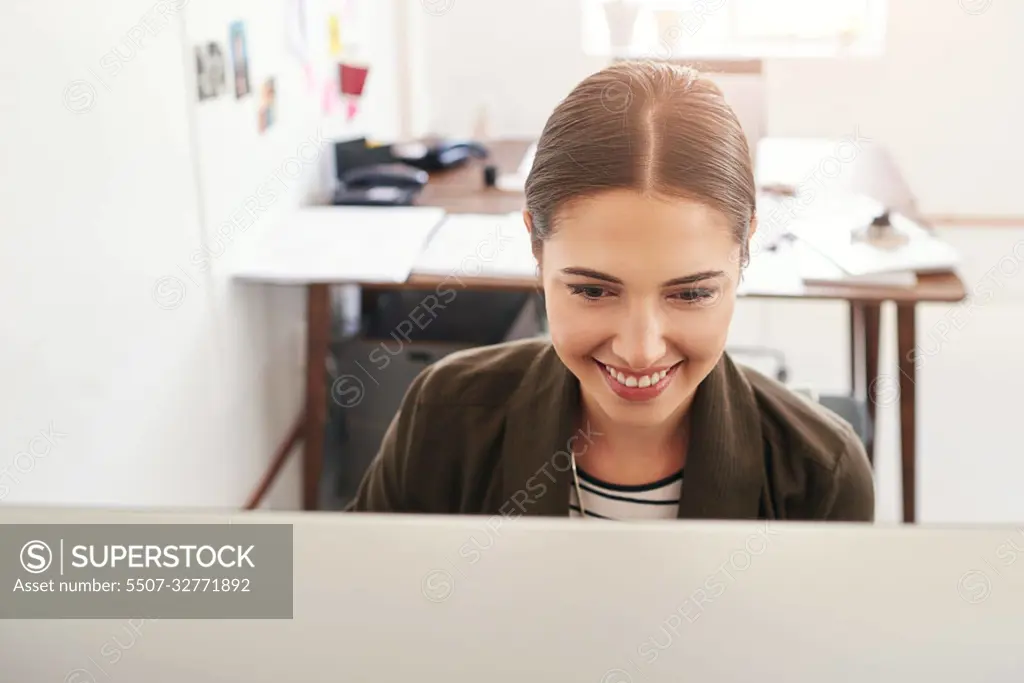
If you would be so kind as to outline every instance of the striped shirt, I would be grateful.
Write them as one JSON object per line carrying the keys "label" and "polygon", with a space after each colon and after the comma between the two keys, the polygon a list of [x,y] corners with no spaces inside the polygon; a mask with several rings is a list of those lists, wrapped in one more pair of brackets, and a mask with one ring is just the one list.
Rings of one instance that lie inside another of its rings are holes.
{"label": "striped shirt", "polygon": [[[617,520],[673,519],[677,516],[683,481],[683,471],[646,485],[623,486],[607,483],[579,469],[579,478],[587,517]],[[581,514],[575,483],[570,488],[570,516],[579,518]]]}

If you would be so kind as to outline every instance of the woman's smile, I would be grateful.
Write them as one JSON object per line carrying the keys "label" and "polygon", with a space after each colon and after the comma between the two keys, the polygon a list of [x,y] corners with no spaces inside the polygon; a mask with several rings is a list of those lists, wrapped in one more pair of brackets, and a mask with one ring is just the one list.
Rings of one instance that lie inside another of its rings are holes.
{"label": "woman's smile", "polygon": [[593,359],[604,377],[607,385],[617,396],[630,401],[647,401],[656,398],[669,386],[678,368],[685,361],[680,361],[672,365],[645,370],[641,373],[634,372]]}

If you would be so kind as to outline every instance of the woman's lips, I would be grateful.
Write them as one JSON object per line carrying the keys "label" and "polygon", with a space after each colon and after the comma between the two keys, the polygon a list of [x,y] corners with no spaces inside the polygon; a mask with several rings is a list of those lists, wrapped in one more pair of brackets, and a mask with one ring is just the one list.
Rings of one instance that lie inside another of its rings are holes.
{"label": "woman's lips", "polygon": [[597,364],[609,387],[614,393],[624,399],[632,401],[645,401],[653,399],[662,393],[671,382],[683,360],[666,369],[641,375],[629,375],[594,359]]}

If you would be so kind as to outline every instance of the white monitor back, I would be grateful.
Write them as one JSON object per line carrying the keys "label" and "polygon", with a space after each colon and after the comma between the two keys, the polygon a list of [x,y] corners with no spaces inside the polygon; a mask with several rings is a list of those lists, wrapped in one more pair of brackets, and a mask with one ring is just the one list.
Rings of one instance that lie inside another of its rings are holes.
{"label": "white monitor back", "polygon": [[[692,522],[607,523],[564,519],[503,520],[480,517],[425,517],[340,514],[250,513],[234,515],[233,523],[294,523],[294,619],[277,621],[0,621],[3,680],[78,683],[146,681],[150,683],[404,681],[519,683],[525,680],[605,683],[710,681],[714,683],[860,681],[876,683],[1018,681],[1024,672],[1024,565],[1014,565],[1024,534],[1013,528],[959,529],[832,524]],[[143,514],[96,511],[4,510],[1,522],[225,522],[225,514]]]}

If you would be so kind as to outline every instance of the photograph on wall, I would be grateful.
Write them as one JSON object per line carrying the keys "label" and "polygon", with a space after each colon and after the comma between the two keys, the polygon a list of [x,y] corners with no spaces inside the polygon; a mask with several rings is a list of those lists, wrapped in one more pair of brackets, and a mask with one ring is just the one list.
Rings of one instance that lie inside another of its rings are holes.
{"label": "photograph on wall", "polygon": [[341,39],[340,19],[335,13],[328,16],[328,30],[329,52],[330,56],[335,57],[341,55],[343,50]]}
{"label": "photograph on wall", "polygon": [[209,42],[195,47],[198,96],[200,101],[211,99],[224,95],[227,91],[225,53],[221,45],[214,42]]}
{"label": "photograph on wall", "polygon": [[339,68],[339,75],[340,93],[345,104],[346,118],[350,121],[355,118],[358,111],[359,104],[364,91],[369,70],[368,65],[348,63],[340,63]]}
{"label": "photograph on wall", "polygon": [[234,78],[234,87],[236,98],[242,98],[250,93],[249,69],[245,30],[244,24],[239,21],[231,24],[230,30],[231,50]]}
{"label": "photograph on wall", "polygon": [[269,78],[263,84],[261,90],[261,99],[259,111],[258,129],[261,134],[274,125],[276,118],[276,86],[274,78]]}

